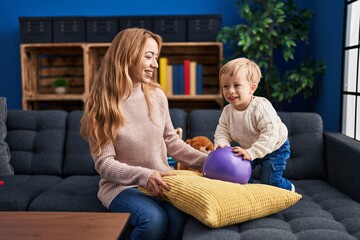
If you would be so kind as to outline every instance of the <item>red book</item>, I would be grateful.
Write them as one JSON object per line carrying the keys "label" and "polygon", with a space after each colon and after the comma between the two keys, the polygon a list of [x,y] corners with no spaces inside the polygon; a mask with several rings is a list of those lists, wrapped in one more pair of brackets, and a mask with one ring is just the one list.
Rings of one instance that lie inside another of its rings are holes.
{"label": "red book", "polygon": [[190,93],[190,60],[186,59],[185,61],[184,59],[184,93],[185,95],[189,95]]}

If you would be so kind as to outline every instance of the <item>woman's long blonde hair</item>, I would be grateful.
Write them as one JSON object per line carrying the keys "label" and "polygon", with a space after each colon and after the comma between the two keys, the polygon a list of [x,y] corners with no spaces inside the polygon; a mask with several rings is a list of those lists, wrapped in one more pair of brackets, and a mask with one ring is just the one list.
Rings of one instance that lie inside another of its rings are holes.
{"label": "woman's long blonde hair", "polygon": [[[117,132],[125,122],[125,118],[121,110],[122,102],[129,97],[133,88],[133,83],[129,73],[129,68],[139,63],[143,55],[146,42],[148,38],[152,38],[157,42],[160,54],[162,43],[162,38],[158,35],[144,29],[136,28],[129,28],[119,32],[113,40],[104,57],[96,77],[94,81],[88,98],[85,103],[83,116],[81,120],[81,127],[80,132],[82,136],[91,142],[92,149],[92,153],[96,155],[100,155],[105,145],[114,140]],[[148,84],[141,84],[148,105],[150,118],[151,114],[152,106],[150,98],[150,88],[160,87],[157,82],[152,81]]]}

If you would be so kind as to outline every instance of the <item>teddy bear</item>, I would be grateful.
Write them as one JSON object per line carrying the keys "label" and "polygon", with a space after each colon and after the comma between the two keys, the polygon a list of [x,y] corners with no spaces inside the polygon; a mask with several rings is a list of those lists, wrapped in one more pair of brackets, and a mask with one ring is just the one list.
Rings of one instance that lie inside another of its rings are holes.
{"label": "teddy bear", "polygon": [[[210,139],[204,136],[197,136],[191,139],[187,139],[185,142],[194,148],[198,150],[207,154],[214,150],[214,145]],[[189,168],[187,167],[179,163],[177,169],[180,170],[192,170],[199,171],[191,168]]]}
{"label": "teddy bear", "polygon": [[194,148],[198,150],[207,154],[214,150],[214,146],[211,140],[208,138],[204,136],[197,136],[191,139],[187,139],[186,142],[188,144]]}

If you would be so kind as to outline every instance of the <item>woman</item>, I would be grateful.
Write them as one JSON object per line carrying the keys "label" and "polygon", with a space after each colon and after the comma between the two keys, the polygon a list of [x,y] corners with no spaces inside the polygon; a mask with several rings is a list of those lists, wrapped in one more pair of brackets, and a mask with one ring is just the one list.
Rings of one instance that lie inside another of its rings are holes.
{"label": "woman", "polygon": [[[98,196],[104,206],[112,212],[130,212],[130,224],[133,228],[130,239],[180,239],[187,215],[176,208],[171,204],[156,197],[163,196],[162,188],[169,191],[169,187],[161,178],[170,175],[168,171],[172,170],[167,161],[167,153],[183,164],[197,168],[201,168],[206,155],[194,149],[178,138],[170,118],[167,99],[159,84],[152,79],[158,67],[158,60],[162,43],[161,37],[145,29],[130,28],[122,31],[115,37],[105,55],[97,76],[85,105],[84,113],[81,123],[81,133],[89,142],[96,169],[101,177]],[[149,197],[138,190],[136,186],[142,186],[148,189],[155,197]]]}

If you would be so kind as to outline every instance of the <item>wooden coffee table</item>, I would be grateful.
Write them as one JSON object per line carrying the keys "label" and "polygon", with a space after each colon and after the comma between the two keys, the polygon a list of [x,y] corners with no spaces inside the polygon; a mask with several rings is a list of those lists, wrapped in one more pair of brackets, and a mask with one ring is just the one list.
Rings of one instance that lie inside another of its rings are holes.
{"label": "wooden coffee table", "polygon": [[118,238],[126,225],[131,214],[124,213],[70,212],[33,212],[29,211],[9,212],[0,212],[0,239],[10,239],[8,240],[25,239],[29,240],[32,239],[40,240],[45,239],[75,239],[79,240],[84,239],[105,240],[109,239],[114,240]]}

